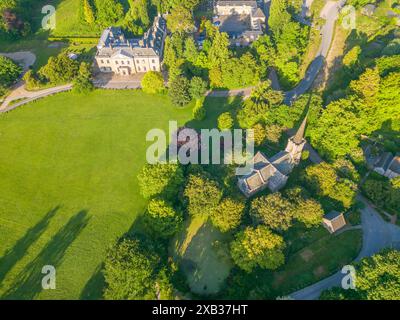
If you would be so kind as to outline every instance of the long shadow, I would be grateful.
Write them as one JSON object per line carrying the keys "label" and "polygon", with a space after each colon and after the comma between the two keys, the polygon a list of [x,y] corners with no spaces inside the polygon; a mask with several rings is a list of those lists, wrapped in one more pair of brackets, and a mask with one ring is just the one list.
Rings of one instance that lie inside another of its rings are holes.
{"label": "long shadow", "polygon": [[48,226],[50,221],[56,213],[60,208],[60,205],[51,210],[34,226],[27,231],[23,237],[18,240],[16,244],[3,255],[0,259],[0,287],[2,282],[5,278],[8,273],[16,264],[24,256],[31,245],[38,240],[45,231]]}
{"label": "long shadow", "polygon": [[98,266],[93,274],[81,292],[79,299],[82,300],[101,300],[103,296],[103,292],[105,287],[105,281],[103,273],[103,269],[104,267],[103,263],[99,265]]}
{"label": "long shadow", "polygon": [[51,265],[57,268],[61,263],[66,251],[86,226],[89,220],[87,216],[88,213],[85,209],[72,216],[66,225],[60,229],[56,235],[51,239],[34,260],[29,263],[20,273],[16,278],[15,282],[11,286],[9,290],[2,296],[2,299],[7,299],[30,300],[42,291],[41,281],[44,276],[42,273],[43,266],[47,265]]}

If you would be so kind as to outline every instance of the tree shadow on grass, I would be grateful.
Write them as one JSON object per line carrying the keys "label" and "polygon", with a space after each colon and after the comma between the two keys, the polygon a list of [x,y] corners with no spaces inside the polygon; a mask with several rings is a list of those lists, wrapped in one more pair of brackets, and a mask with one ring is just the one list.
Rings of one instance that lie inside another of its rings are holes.
{"label": "tree shadow on grass", "polygon": [[57,268],[61,263],[66,252],[69,247],[79,235],[86,226],[89,220],[87,216],[88,212],[86,210],[82,210],[72,217],[65,226],[62,227],[47,244],[33,261],[30,262],[20,273],[8,291],[3,295],[2,299],[12,299],[31,300],[42,291],[42,287],[41,283],[44,276],[42,273],[43,266],[47,265],[51,265]]}
{"label": "tree shadow on grass", "polygon": [[22,259],[31,245],[36,242],[45,231],[48,226],[50,221],[54,216],[60,208],[60,205],[51,210],[34,226],[27,231],[23,237],[18,240],[16,244],[3,255],[0,259],[0,284],[4,280],[9,271],[15,266],[20,259]]}
{"label": "tree shadow on grass", "polygon": [[103,296],[103,292],[105,287],[105,281],[103,273],[104,266],[103,262],[97,266],[97,267],[95,271],[81,292],[79,300],[101,300]]}

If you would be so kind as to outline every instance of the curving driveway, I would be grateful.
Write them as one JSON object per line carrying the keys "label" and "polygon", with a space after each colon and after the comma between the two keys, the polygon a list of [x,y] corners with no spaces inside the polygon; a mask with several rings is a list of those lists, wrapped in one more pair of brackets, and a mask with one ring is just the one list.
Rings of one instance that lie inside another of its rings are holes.
{"label": "curving driveway", "polygon": [[311,86],[320,70],[323,66],[328,53],[330,48],[334,33],[335,24],[339,14],[340,9],[343,7],[346,1],[342,0],[337,2],[332,1],[328,1],[325,6],[320,13],[320,17],[326,20],[325,24],[321,30],[321,44],[315,58],[310,65],[307,71],[305,76],[295,88],[285,93],[285,103],[290,104],[299,96],[307,91]]}
{"label": "curving driveway", "polygon": [[[398,226],[385,222],[376,210],[372,206],[367,199],[360,195],[358,195],[357,199],[365,204],[365,208],[361,210],[362,214],[363,245],[361,251],[355,261],[356,262],[365,257],[371,256],[385,248],[393,248],[400,249],[400,229]],[[318,299],[322,291],[334,287],[341,285],[341,281],[344,275],[339,271],[331,276],[320,281],[310,286],[291,294],[290,297],[297,300],[309,300]]]}

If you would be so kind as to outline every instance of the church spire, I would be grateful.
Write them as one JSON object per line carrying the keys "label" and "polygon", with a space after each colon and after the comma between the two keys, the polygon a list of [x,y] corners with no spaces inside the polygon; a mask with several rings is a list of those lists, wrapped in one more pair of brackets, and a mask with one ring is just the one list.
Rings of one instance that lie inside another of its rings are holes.
{"label": "church spire", "polygon": [[307,121],[307,119],[308,115],[306,115],[303,121],[293,138],[293,142],[297,144],[301,144],[303,141],[306,127]]}

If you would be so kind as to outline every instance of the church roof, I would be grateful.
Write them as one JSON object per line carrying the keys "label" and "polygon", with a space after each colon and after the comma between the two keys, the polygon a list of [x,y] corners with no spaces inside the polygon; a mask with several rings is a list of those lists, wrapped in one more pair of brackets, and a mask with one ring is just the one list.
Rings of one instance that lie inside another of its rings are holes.
{"label": "church roof", "polygon": [[396,155],[393,159],[390,165],[389,169],[394,172],[400,174],[400,155]]}
{"label": "church roof", "polygon": [[255,18],[265,18],[265,14],[263,12],[260,8],[257,8],[257,9],[252,16]]}
{"label": "church roof", "polygon": [[296,133],[294,137],[293,138],[293,142],[297,144],[301,144],[303,142],[304,138],[305,131],[307,122],[307,116],[306,116],[303,121]]}

